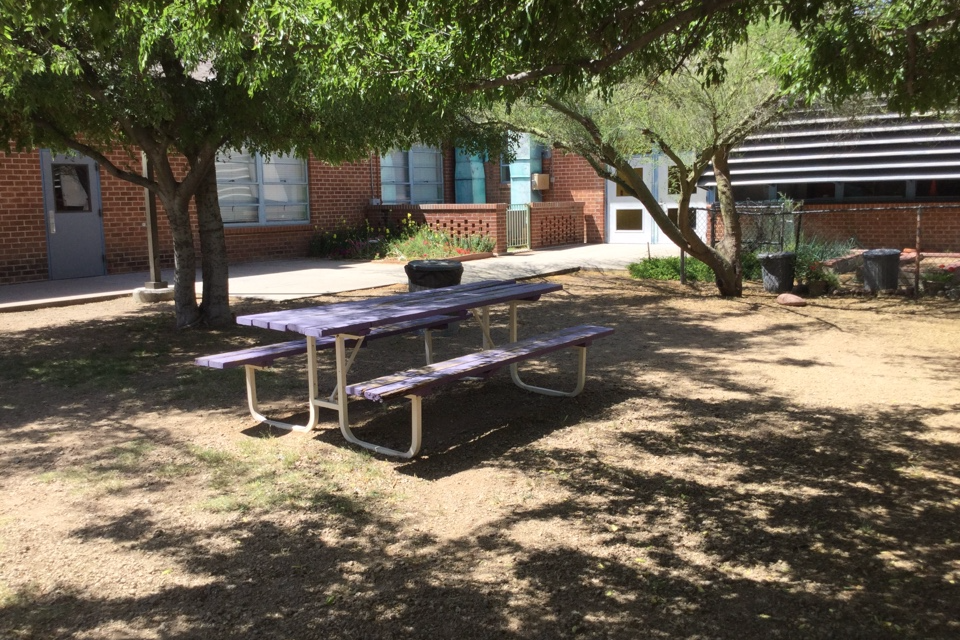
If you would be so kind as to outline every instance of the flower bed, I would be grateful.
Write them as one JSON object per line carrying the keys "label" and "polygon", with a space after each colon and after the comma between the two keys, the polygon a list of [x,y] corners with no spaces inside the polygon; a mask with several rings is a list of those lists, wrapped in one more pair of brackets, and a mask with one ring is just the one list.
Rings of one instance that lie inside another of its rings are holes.
{"label": "flower bed", "polygon": [[341,227],[333,231],[316,231],[310,241],[309,256],[337,259],[392,259],[404,261],[419,259],[471,259],[478,254],[489,255],[495,245],[494,239],[481,235],[459,236],[431,229],[426,225],[417,225],[409,215],[394,227],[374,227],[369,222],[354,228]]}

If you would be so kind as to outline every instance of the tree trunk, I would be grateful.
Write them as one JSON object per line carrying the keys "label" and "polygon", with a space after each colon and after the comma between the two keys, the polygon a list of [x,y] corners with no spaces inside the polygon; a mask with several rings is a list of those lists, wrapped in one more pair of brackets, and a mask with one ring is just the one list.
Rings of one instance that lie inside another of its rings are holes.
{"label": "tree trunk", "polygon": [[196,300],[196,256],[189,214],[186,203],[173,195],[160,191],[158,195],[167,214],[173,239],[175,263],[174,292],[176,323],[178,328],[194,326],[201,320],[201,312]]}
{"label": "tree trunk", "polygon": [[[742,292],[742,280],[738,274],[740,269],[738,260],[736,269],[723,255],[700,239],[684,218],[680,218],[675,222],[669,217],[643,182],[642,177],[631,169],[628,164],[619,157],[610,155],[604,158],[607,163],[616,168],[627,184],[628,191],[641,202],[661,230],[682,250],[704,263],[714,272],[719,293],[723,296],[740,296]],[[690,199],[695,187],[695,179],[690,180],[681,191],[681,198],[678,204],[678,216],[684,217],[688,216]],[[598,169],[598,175],[602,175]]]}
{"label": "tree trunk", "polygon": [[724,228],[724,236],[715,249],[721,259],[720,269],[715,269],[718,288],[722,296],[741,297],[743,288],[743,272],[741,256],[742,248],[742,236],[739,216],[736,210],[728,162],[730,149],[730,145],[723,145],[718,148],[713,157],[713,164],[717,185],[718,196]]}
{"label": "tree trunk", "polygon": [[211,167],[200,183],[194,196],[197,206],[199,235],[201,251],[202,285],[202,300],[200,307],[203,323],[213,327],[226,326],[234,321],[229,305],[228,263],[223,224],[219,204],[215,168]]}

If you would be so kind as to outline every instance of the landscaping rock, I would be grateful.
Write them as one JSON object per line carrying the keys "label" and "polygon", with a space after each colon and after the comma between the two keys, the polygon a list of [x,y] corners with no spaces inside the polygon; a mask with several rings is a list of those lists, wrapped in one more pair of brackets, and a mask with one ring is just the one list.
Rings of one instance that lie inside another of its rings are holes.
{"label": "landscaping rock", "polygon": [[806,306],[807,302],[802,298],[796,295],[789,293],[782,293],[776,299],[777,303],[785,306],[800,307]]}

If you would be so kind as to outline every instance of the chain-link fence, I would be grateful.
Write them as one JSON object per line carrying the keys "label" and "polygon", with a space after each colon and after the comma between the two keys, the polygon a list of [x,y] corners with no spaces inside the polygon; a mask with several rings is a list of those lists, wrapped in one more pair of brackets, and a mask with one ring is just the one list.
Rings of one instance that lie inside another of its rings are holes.
{"label": "chain-link fence", "polygon": [[[736,204],[740,219],[742,245],[745,251],[770,252],[779,252],[795,244],[799,227],[799,212],[795,212],[792,203],[781,201],[744,201]],[[719,203],[715,203],[710,210],[710,237],[714,245],[723,235],[723,227]]]}
{"label": "chain-link fence", "polygon": [[[960,203],[953,202],[887,203],[799,203],[788,201],[750,202],[737,202],[741,226],[743,247],[750,251],[773,252],[785,250],[795,246],[801,237],[833,240],[852,241],[861,248],[918,248],[925,253],[960,253]],[[709,241],[714,247],[724,235],[723,222],[718,203],[709,209]]]}

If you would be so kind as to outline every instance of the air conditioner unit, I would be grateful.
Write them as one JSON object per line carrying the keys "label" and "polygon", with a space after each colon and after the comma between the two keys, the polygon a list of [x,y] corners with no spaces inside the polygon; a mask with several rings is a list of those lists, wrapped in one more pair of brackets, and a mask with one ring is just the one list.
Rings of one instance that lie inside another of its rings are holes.
{"label": "air conditioner unit", "polygon": [[531,178],[532,190],[543,191],[549,190],[550,186],[550,178],[549,174],[541,173],[532,173]]}

